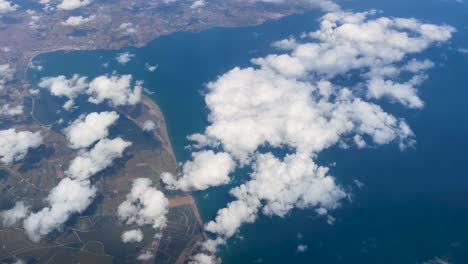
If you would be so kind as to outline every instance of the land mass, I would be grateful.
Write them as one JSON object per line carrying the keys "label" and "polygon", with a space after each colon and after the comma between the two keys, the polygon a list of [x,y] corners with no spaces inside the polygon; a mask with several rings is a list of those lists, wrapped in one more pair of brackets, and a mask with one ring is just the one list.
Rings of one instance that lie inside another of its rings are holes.
{"label": "land mass", "polygon": [[[160,36],[180,31],[196,32],[213,27],[236,27],[260,24],[266,21],[301,12],[314,7],[301,0],[291,0],[284,4],[270,4],[252,1],[221,0],[211,1],[201,8],[192,8],[193,1],[182,0],[169,4],[158,1],[111,0],[100,2],[96,1],[77,10],[67,11],[43,6],[31,1],[30,6],[24,6],[13,12],[0,16],[0,65],[9,64],[16,72],[13,79],[8,81],[0,94],[0,104],[23,105],[25,114],[17,117],[0,116],[0,129],[13,127],[19,130],[40,131],[44,138],[44,145],[29,153],[25,160],[11,165],[0,164],[0,209],[10,209],[19,198],[31,204],[33,212],[47,205],[45,199],[50,191],[64,176],[63,168],[78,154],[68,147],[66,137],[47,118],[51,98],[34,95],[29,91],[37,85],[28,81],[28,69],[40,67],[33,64],[34,57],[43,53],[60,50],[118,49],[128,46],[140,47]],[[117,208],[129,191],[133,180],[140,177],[149,178],[159,186],[160,174],[165,171],[176,174],[177,162],[170,141],[162,111],[149,97],[143,95],[141,102],[135,106],[123,107],[108,107],[120,113],[123,120],[119,122],[119,131],[134,142],[128,153],[111,168],[96,175],[94,180],[99,192],[92,206],[82,214],[75,216],[59,231],[52,233],[39,243],[30,242],[20,225],[9,228],[3,227],[0,231],[0,261],[7,262],[20,258],[32,263],[133,263],[140,252],[147,250],[152,253],[152,257],[144,261],[148,263],[186,263],[189,256],[199,251],[199,242],[206,239],[201,218],[194,200],[190,193],[163,190],[170,200],[170,209],[167,218],[167,225],[160,239],[153,240],[151,228],[144,229],[145,239],[136,245],[125,245],[120,242],[120,234],[126,228],[116,215]],[[64,25],[69,16],[94,17],[89,22],[74,26]],[[149,120],[158,126],[151,132],[142,132],[143,124]]]}

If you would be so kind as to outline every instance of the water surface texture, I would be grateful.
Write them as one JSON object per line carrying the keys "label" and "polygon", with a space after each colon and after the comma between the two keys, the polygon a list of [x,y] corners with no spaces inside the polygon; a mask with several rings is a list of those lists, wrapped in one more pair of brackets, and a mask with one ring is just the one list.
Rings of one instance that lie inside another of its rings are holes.
{"label": "water surface texture", "polygon": [[[419,89],[426,106],[421,110],[406,110],[399,105],[383,104],[384,109],[400,117],[404,117],[415,132],[417,143],[414,148],[401,152],[396,145],[361,150],[332,148],[320,154],[318,161],[322,166],[336,162],[330,173],[353,193],[351,201],[344,202],[342,207],[333,212],[336,222],[330,226],[312,210],[296,210],[284,218],[260,216],[256,223],[243,226],[239,234],[219,251],[224,263],[397,263],[422,263],[438,257],[454,263],[468,263],[468,156],[466,152],[468,148],[468,54],[458,51],[468,47],[468,4],[452,0],[400,1],[368,1],[346,1],[343,6],[358,11],[374,8],[382,10],[385,16],[415,17],[425,22],[440,24],[445,23],[456,27],[457,31],[450,43],[431,48],[422,54],[437,65],[429,71],[429,78]],[[285,18],[254,27],[228,29],[222,28],[211,29],[200,33],[178,33],[156,39],[142,48],[126,48],[119,51],[100,50],[96,51],[58,52],[38,56],[35,62],[44,66],[44,71],[30,73],[33,84],[42,76],[79,74],[92,77],[114,71],[119,74],[132,74],[135,79],[141,80],[164,112],[169,132],[178,160],[182,162],[188,159],[190,152],[183,148],[189,143],[185,136],[202,131],[207,124],[207,112],[203,99],[203,92],[206,84],[236,66],[248,66],[250,59],[275,52],[269,45],[274,41],[318,28],[316,20],[322,14],[317,11]],[[232,198],[228,195],[229,185],[196,194],[198,205],[205,221],[212,220],[218,209],[224,207]],[[126,51],[136,55],[125,67],[115,61],[116,54]],[[246,179],[246,171],[236,173],[233,186]],[[300,244],[309,245],[305,253],[296,253],[296,247]],[[145,68],[146,63],[160,66],[154,73]],[[364,184],[360,189],[356,186],[355,179]]]}

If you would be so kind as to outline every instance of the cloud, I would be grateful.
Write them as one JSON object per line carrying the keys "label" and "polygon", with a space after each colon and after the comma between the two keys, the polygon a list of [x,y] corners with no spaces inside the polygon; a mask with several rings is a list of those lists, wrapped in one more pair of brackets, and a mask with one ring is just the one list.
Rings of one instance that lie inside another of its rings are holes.
{"label": "cloud", "polygon": [[213,255],[208,255],[203,253],[199,253],[191,257],[188,263],[191,264],[215,264],[220,263],[222,262]]}
{"label": "cloud", "polygon": [[58,6],[57,4],[57,8],[63,10],[72,10],[77,9],[84,6],[88,5],[93,1],[91,0],[63,0]]}
{"label": "cloud", "polygon": [[25,263],[22,259],[18,259],[18,257],[15,262],[12,263],[15,264],[25,264]]}
{"label": "cloud", "polygon": [[124,232],[121,236],[122,241],[125,243],[137,242],[141,242],[143,239],[143,234],[140,229],[135,229],[133,230],[129,230]]}
{"label": "cloud", "polygon": [[38,85],[42,88],[48,89],[53,96],[62,96],[69,99],[64,105],[63,107],[68,110],[72,108],[74,104],[74,99],[85,92],[89,96],[88,101],[95,104],[99,104],[108,99],[113,106],[134,105],[141,101],[142,82],[137,80],[133,88],[131,87],[132,75],[113,75],[109,76],[105,75],[99,76],[88,83],[87,78],[75,74],[69,79],[62,75],[54,77],[48,77],[42,78]]}
{"label": "cloud", "polygon": [[60,97],[65,97],[69,99],[64,105],[63,107],[68,110],[74,105],[74,100],[77,96],[85,91],[88,86],[87,78],[75,74],[69,79],[62,75],[55,77],[46,77],[41,79],[38,85],[42,88],[48,89],[52,95]]}
{"label": "cloud", "polygon": [[[340,9],[339,6],[332,1],[330,0],[308,0],[307,3],[309,3],[311,6],[319,8],[325,11],[335,11]],[[251,2],[259,2],[270,3],[275,4],[288,3],[288,0],[251,0]]]}
{"label": "cloud", "polygon": [[80,153],[70,164],[69,168],[64,172],[67,176],[73,179],[83,180],[87,179],[95,174],[112,165],[113,160],[122,157],[122,153],[127,147],[131,146],[131,143],[120,138],[116,138],[111,140],[106,138],[101,140],[89,151],[85,151]]}
{"label": "cloud", "polygon": [[137,28],[133,25],[134,24],[130,22],[128,23],[124,23],[120,24],[118,29],[126,35],[136,34],[138,32]]}
{"label": "cloud", "polygon": [[193,9],[198,9],[204,7],[206,5],[206,1],[204,0],[195,0],[192,4],[190,8]]}
{"label": "cloud", "polygon": [[109,128],[112,125],[118,120],[119,116],[116,112],[111,112],[91,113],[86,116],[82,115],[69,126],[64,129],[65,135],[66,135],[71,147],[76,149],[79,148],[86,148],[95,142],[108,136]]}
{"label": "cloud", "polygon": [[14,207],[11,209],[1,212],[1,215],[3,219],[3,226],[8,227],[15,225],[17,223],[23,219],[28,215],[30,208],[30,207],[25,205],[25,203],[20,201],[21,202],[16,202]]}
{"label": "cloud", "polygon": [[[292,37],[272,44],[282,52],[253,59],[251,67],[237,67],[218,77],[215,81],[208,83],[205,100],[209,113],[209,124],[203,132],[189,136],[192,141],[193,161],[187,161],[178,180],[166,173],[161,177],[169,187],[184,190],[194,189],[193,185],[200,184],[200,190],[210,186],[228,183],[227,173],[217,173],[219,168],[211,163],[207,173],[192,173],[191,167],[201,167],[194,159],[201,152],[206,153],[212,149],[230,156],[235,162],[233,166],[248,167],[252,170],[247,180],[229,192],[235,199],[218,211],[215,219],[205,225],[206,230],[216,235],[216,239],[204,243],[205,251],[212,252],[227,239],[233,236],[243,224],[254,222],[259,215],[286,217],[293,209],[312,208],[331,225],[336,220],[329,214],[350,196],[345,190],[328,172],[328,168],[317,164],[316,160],[322,151],[335,145],[349,146],[350,142],[361,148],[371,145],[397,143],[402,150],[415,144],[414,134],[405,120],[384,111],[374,99],[388,98],[411,108],[423,107],[423,101],[418,97],[416,88],[427,76],[424,72],[435,65],[429,61],[410,58],[434,44],[449,40],[456,29],[446,25],[432,25],[413,19],[378,17],[376,11],[357,13],[338,11],[324,15],[320,20],[320,28],[298,39]],[[290,154],[284,156],[278,155],[278,149]],[[346,77],[346,82],[339,81]]]}
{"label": "cloud", "polygon": [[308,250],[308,246],[303,244],[301,244],[297,246],[296,252],[301,253],[303,253],[307,251]]}
{"label": "cloud", "polygon": [[252,174],[250,176],[251,180],[241,186],[234,188],[231,192],[234,196],[240,200],[256,199],[264,202],[263,211],[264,215],[275,215],[283,217],[294,208],[301,208],[301,209],[313,207],[332,209],[339,207],[339,201],[346,196],[345,191],[339,186],[335,182],[334,178],[328,175],[328,168],[317,166],[311,158],[306,154],[300,153],[286,156],[284,160],[280,160],[270,153],[257,155]]}
{"label": "cloud", "polygon": [[146,120],[143,125],[143,131],[148,132],[154,131],[157,127],[157,125],[151,120]]}
{"label": "cloud", "polygon": [[364,139],[363,139],[361,135],[355,135],[353,138],[353,140],[356,146],[360,149],[364,148],[368,145],[367,144]]}
{"label": "cloud", "polygon": [[39,3],[43,5],[48,5],[49,4],[51,0],[38,0]]}
{"label": "cloud", "polygon": [[12,80],[14,75],[15,71],[9,64],[1,64],[0,67],[0,91],[4,89],[6,83],[7,83]]}
{"label": "cloud", "polygon": [[413,59],[407,63],[403,68],[405,70],[414,73],[418,73],[422,71],[427,70],[434,67],[435,66],[433,62],[429,60],[419,61],[415,59]]}
{"label": "cloud", "polygon": [[150,250],[146,250],[140,254],[137,258],[137,260],[142,261],[147,261],[154,257],[153,252],[150,251]]}
{"label": "cloud", "polygon": [[64,224],[72,214],[83,212],[91,203],[96,193],[96,189],[90,185],[89,180],[83,181],[74,180],[69,178],[65,178],[59,182],[60,183],[51,190],[47,198],[50,207],[46,207],[39,211],[28,216],[23,223],[25,231],[32,241],[37,242],[43,237]]}
{"label": "cloud", "polygon": [[420,264],[450,264],[451,262],[445,257],[435,257],[431,259],[423,262]]}
{"label": "cloud", "polygon": [[243,201],[237,200],[229,203],[226,208],[220,209],[217,213],[216,218],[205,225],[205,229],[210,232],[229,238],[235,234],[242,224],[247,223],[253,223],[257,217],[258,209],[260,205],[258,200],[253,199],[251,200]]}
{"label": "cloud", "polygon": [[168,189],[177,189],[185,191],[194,190],[204,190],[213,186],[223,185],[229,182],[229,175],[235,168],[235,164],[231,157],[228,153],[215,153],[209,149],[208,151],[204,151],[192,153],[193,161],[188,161],[183,165],[182,174],[176,180],[172,174],[166,172],[162,174],[162,179]]}
{"label": "cloud", "polygon": [[127,199],[118,206],[118,217],[127,224],[136,224],[139,226],[150,225],[158,232],[166,226],[166,214],[168,213],[169,201],[162,192],[153,187],[150,179],[146,178],[138,178],[133,181],[131,192],[127,194]]}
{"label": "cloud", "polygon": [[111,166],[115,159],[122,157],[123,151],[132,144],[120,138],[112,139],[101,139],[91,150],[81,152],[71,163],[66,173],[68,177],[61,180],[49,193],[47,200],[49,206],[44,208],[38,212],[30,214],[24,221],[23,226],[28,236],[32,241],[37,242],[42,238],[54,230],[60,227],[74,214],[83,212],[90,205],[96,194],[97,190],[91,183],[89,178],[100,171]]}
{"label": "cloud", "polygon": [[36,132],[22,131],[16,132],[16,129],[9,129],[7,130],[0,130],[0,160],[5,163],[9,164],[15,161],[22,160],[27,154],[29,149],[37,148],[42,144],[43,140],[40,132]]}
{"label": "cloud", "polygon": [[285,39],[272,43],[272,47],[283,50],[291,50],[295,49],[298,45],[298,44],[295,38],[288,38],[290,39]]}
{"label": "cloud", "polygon": [[136,55],[132,54],[128,53],[130,52],[123,52],[125,53],[120,53],[116,58],[117,62],[121,64],[121,65],[125,65],[126,64]]}
{"label": "cloud", "polygon": [[15,11],[20,7],[18,5],[14,4],[10,1],[4,0],[0,0],[0,14],[3,14]]}
{"label": "cloud", "polygon": [[149,63],[145,63],[145,66],[147,70],[151,72],[155,72],[159,66],[160,65],[150,65]]}
{"label": "cloud", "polygon": [[[328,82],[319,82],[317,86],[304,82],[279,75],[269,69],[235,68],[221,77],[215,82],[208,84],[208,92],[205,99],[210,111],[209,119],[213,123],[205,129],[205,135],[195,135],[190,138],[196,140],[200,146],[207,145],[215,146],[220,143],[225,150],[243,163],[249,163],[255,150],[259,147],[266,144],[275,147],[290,146],[299,152],[306,153],[316,153],[339,141],[341,135],[353,132],[369,135],[377,145],[397,140],[403,144],[407,141],[411,134],[405,122],[397,119],[384,111],[378,106],[355,97],[350,89],[333,87],[337,93],[332,101],[328,96],[329,91],[323,88],[332,85]],[[310,97],[315,93],[318,97]]]}
{"label": "cloud", "polygon": [[88,95],[90,95],[89,101],[92,103],[97,104],[101,103],[105,100],[109,100],[113,106],[134,105],[141,101],[142,86],[142,82],[138,80],[132,90],[131,84],[132,76],[128,75],[116,76],[117,75],[107,76],[103,75],[96,78],[89,84],[89,89],[86,91]]}
{"label": "cloud", "polygon": [[95,15],[92,15],[87,17],[79,16],[70,16],[66,21],[62,22],[63,25],[68,26],[78,26],[92,21],[95,19]]}
{"label": "cloud", "polygon": [[269,153],[267,154],[259,154],[256,159],[250,181],[233,189],[230,193],[238,199],[231,203],[225,208],[220,210],[215,220],[210,222],[206,226],[206,230],[228,238],[234,235],[240,226],[244,223],[251,223],[255,221],[257,214],[261,207],[264,215],[275,215],[283,217],[294,208],[304,208],[315,207],[331,209],[338,208],[340,200],[346,196],[345,191],[335,183],[334,179],[327,175],[328,169],[324,167],[319,167],[306,155],[297,154],[289,155],[282,161]]}
{"label": "cloud", "polygon": [[10,104],[6,104],[0,107],[0,115],[9,116],[16,116],[21,115],[24,113],[23,110],[23,106],[21,105],[14,106],[10,106]]}
{"label": "cloud", "polygon": [[385,80],[380,78],[376,78],[368,81],[367,85],[368,89],[367,97],[379,99],[383,97],[388,97],[392,98],[398,102],[410,108],[422,108],[424,105],[423,101],[417,96],[417,89],[414,87],[420,83],[420,78],[415,78],[407,82],[403,83],[396,83],[390,80]]}

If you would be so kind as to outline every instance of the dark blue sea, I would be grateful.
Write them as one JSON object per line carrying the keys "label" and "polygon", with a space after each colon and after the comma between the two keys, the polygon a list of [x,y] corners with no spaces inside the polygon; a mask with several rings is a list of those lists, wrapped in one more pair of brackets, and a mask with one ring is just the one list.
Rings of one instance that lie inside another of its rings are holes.
{"label": "dark blue sea", "polygon": [[[284,218],[262,216],[253,224],[245,225],[220,253],[224,263],[351,263],[362,264],[391,263],[423,263],[437,257],[453,263],[468,263],[468,54],[457,51],[463,48],[468,49],[468,3],[461,3],[455,0],[375,0],[353,1],[342,2],[343,7],[359,12],[373,8],[382,10],[385,16],[414,17],[429,23],[445,23],[458,28],[451,42],[430,48],[422,55],[438,65],[429,72],[429,79],[418,89],[426,106],[421,110],[408,110],[396,105],[383,105],[384,109],[400,117],[404,117],[415,132],[417,143],[415,148],[400,151],[396,145],[360,150],[332,148],[321,153],[318,162],[322,165],[336,164],[330,171],[338,182],[350,188],[353,197],[334,212],[335,224],[329,225],[312,210],[296,210]],[[177,33],[156,39],[142,48],[129,47],[118,51],[104,50],[48,53],[37,57],[35,62],[44,66],[45,71],[31,72],[30,77],[34,83],[42,76],[69,75],[75,73],[92,77],[114,71],[120,74],[132,74],[134,78],[144,80],[144,86],[152,93],[151,97],[159,104],[165,115],[169,132],[179,162],[189,159],[189,153],[184,147],[189,143],[185,136],[202,131],[207,124],[207,111],[203,99],[204,86],[235,66],[249,66],[249,59],[272,53],[271,42],[318,28],[317,18],[323,13],[317,11],[288,17],[258,26],[232,29],[216,28],[197,33]],[[208,222],[231,198],[227,193],[231,185],[194,194],[203,217]],[[119,65],[115,60],[116,54],[127,50],[136,55],[126,66]],[[246,179],[245,173],[236,173],[233,185]],[[298,244],[308,245],[308,250],[302,254],[295,251]],[[145,63],[160,66],[153,73],[146,70]],[[360,190],[353,181],[358,180],[364,184]],[[103,67],[104,62],[109,64],[108,68]]]}

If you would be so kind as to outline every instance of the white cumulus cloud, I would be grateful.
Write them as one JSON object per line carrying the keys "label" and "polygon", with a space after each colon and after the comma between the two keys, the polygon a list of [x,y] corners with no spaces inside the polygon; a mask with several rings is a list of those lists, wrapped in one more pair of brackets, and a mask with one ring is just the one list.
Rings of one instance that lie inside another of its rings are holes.
{"label": "white cumulus cloud", "polygon": [[74,100],[77,96],[85,91],[88,86],[87,78],[75,74],[69,79],[62,75],[55,77],[46,77],[41,79],[38,85],[42,88],[48,89],[52,95],[60,97],[65,97],[69,99],[64,105],[63,107],[68,110],[74,105]]}
{"label": "white cumulus cloud", "polygon": [[82,180],[87,179],[98,172],[112,165],[113,160],[122,157],[122,153],[127,147],[131,146],[131,143],[120,138],[116,138],[111,140],[106,138],[100,140],[91,150],[83,152],[73,160],[70,164],[69,168],[65,172],[66,175],[73,179],[77,179]]}
{"label": "white cumulus cloud", "polygon": [[109,128],[111,126],[116,122],[119,116],[115,111],[111,112],[91,113],[86,116],[82,115],[76,120],[71,123],[64,131],[69,141],[72,148],[86,148],[95,142],[108,136]]}
{"label": "white cumulus cloud", "polygon": [[124,232],[121,236],[122,241],[125,243],[137,242],[141,242],[143,239],[143,234],[140,229],[135,229],[133,230],[129,230]]}
{"label": "white cumulus cloud", "polygon": [[148,132],[154,131],[157,127],[157,125],[151,120],[146,120],[143,125],[143,131]]}
{"label": "white cumulus cloud", "polygon": [[153,187],[150,179],[146,178],[138,178],[133,181],[131,192],[127,194],[127,199],[118,206],[118,217],[127,224],[136,224],[139,226],[150,225],[158,232],[166,226],[166,215],[168,211],[169,201],[162,192]]}
{"label": "white cumulus cloud", "polygon": [[44,208],[38,212],[30,214],[24,221],[23,225],[27,234],[32,241],[37,242],[52,231],[59,228],[74,214],[83,212],[92,202],[98,190],[91,184],[90,177],[108,167],[110,167],[115,159],[122,157],[123,151],[132,144],[120,138],[111,140],[106,138],[99,141],[91,150],[81,152],[71,163],[66,173],[67,177],[60,181],[49,193],[47,200],[49,206]]}
{"label": "white cumulus cloud", "polygon": [[142,82],[138,81],[132,89],[131,85],[132,77],[131,75],[125,75],[119,76],[113,75],[111,76],[100,76],[96,78],[89,84],[89,88],[86,93],[90,95],[89,101],[92,103],[97,104],[101,103],[106,100],[109,100],[112,105],[116,106],[129,105],[134,105],[141,101],[142,87]]}
{"label": "white cumulus cloud", "polygon": [[235,168],[235,163],[228,153],[215,153],[210,150],[204,151],[192,153],[193,161],[189,161],[184,164],[181,175],[176,179],[168,172],[162,174],[162,179],[168,189],[177,189],[186,191],[193,190],[204,190],[213,186],[223,185],[229,182],[229,175]]}
{"label": "white cumulus cloud", "polygon": [[19,6],[15,4],[10,1],[4,0],[0,0],[0,14],[3,14],[15,11],[19,8]]}
{"label": "white cumulus cloud", "polygon": [[116,58],[117,62],[121,64],[121,65],[125,65],[126,64],[136,55],[132,54],[128,53],[130,52],[123,52],[125,53],[120,53]]}
{"label": "white cumulus cloud", "polygon": [[23,106],[21,105],[12,106],[9,104],[5,104],[0,107],[0,115],[9,116],[15,116],[22,115],[23,113]]}
{"label": "white cumulus cloud", "polygon": [[79,16],[71,16],[67,18],[68,19],[61,23],[66,26],[78,26],[92,21],[95,19],[95,15],[92,15],[87,17]]}
{"label": "white cumulus cloud", "polygon": [[30,149],[37,148],[42,144],[43,140],[40,132],[36,132],[22,131],[17,132],[15,129],[8,129],[6,130],[0,130],[0,160],[3,162],[8,164],[17,161],[22,160],[26,155]]}
{"label": "white cumulus cloud", "polygon": [[[427,76],[424,72],[435,65],[430,61],[410,58],[434,44],[449,40],[456,29],[449,26],[423,23],[415,19],[376,17],[378,13],[374,11],[355,13],[336,10],[323,16],[318,30],[305,34],[299,40],[293,37],[272,44],[282,52],[254,59],[251,67],[234,68],[207,85],[205,100],[209,113],[209,124],[203,132],[189,136],[193,142],[194,156],[203,149],[212,149],[230,156],[236,161],[234,165],[249,166],[252,170],[247,181],[229,191],[235,199],[219,210],[215,218],[205,225],[205,229],[218,237],[204,243],[206,251],[212,252],[228,238],[234,235],[243,224],[255,222],[259,214],[284,217],[295,208],[312,208],[330,224],[334,224],[335,218],[329,214],[341,205],[342,200],[350,196],[345,190],[328,172],[328,168],[315,163],[316,158],[322,151],[335,145],[348,146],[350,142],[360,149],[370,144],[377,145],[397,143],[402,150],[415,144],[414,134],[406,121],[385,111],[373,100],[387,98],[411,108],[421,108],[424,102],[418,97],[417,88]],[[163,180],[171,188],[191,190],[188,186],[211,181],[203,177],[191,183],[185,183],[190,179],[201,174],[220,185],[229,182],[219,180],[220,174],[215,172],[217,167],[210,169],[210,173],[191,175],[185,171],[185,165],[192,166],[194,161],[186,161],[182,174],[177,180],[169,174],[163,174]],[[337,77],[358,75],[345,85]],[[290,153],[282,158],[271,150],[272,147]],[[411,77],[404,81],[403,72]]]}
{"label": "white cumulus cloud", "polygon": [[58,9],[67,10],[72,10],[77,9],[84,6],[88,5],[93,1],[91,0],[62,0],[62,2],[58,5],[57,6]]}
{"label": "white cumulus cloud", "polygon": [[15,224],[23,219],[28,215],[30,208],[30,207],[25,205],[25,203],[20,201],[15,203],[14,207],[8,210],[1,212],[1,215],[3,219],[3,226],[8,227],[15,225]]}
{"label": "white cumulus cloud", "polygon": [[0,91],[4,89],[6,83],[7,83],[12,80],[14,75],[15,71],[9,64],[1,64],[0,67]]}

